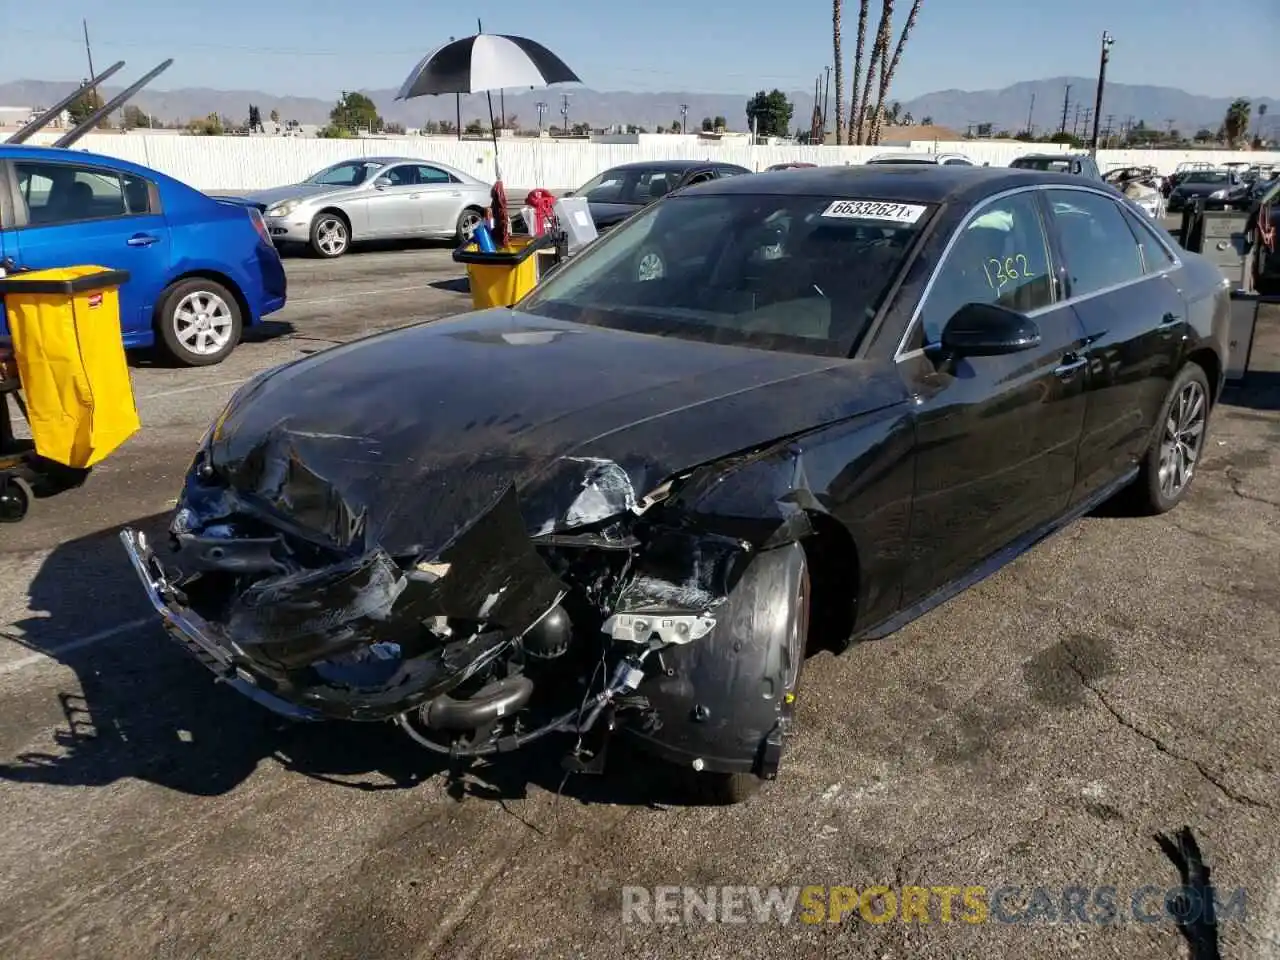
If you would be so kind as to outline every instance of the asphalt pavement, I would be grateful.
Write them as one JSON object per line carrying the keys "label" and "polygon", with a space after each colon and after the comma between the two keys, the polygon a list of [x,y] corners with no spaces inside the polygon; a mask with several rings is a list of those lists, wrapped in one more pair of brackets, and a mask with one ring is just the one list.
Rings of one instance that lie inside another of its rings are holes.
{"label": "asphalt pavement", "polygon": [[[1215,412],[1207,454],[1189,500],[1165,518],[1133,519],[1103,509],[893,637],[807,662],[799,706],[800,731],[777,781],[734,809],[691,805],[669,781],[625,760],[603,777],[564,780],[551,747],[502,764],[447,772],[389,727],[287,728],[212,679],[158,630],[115,537],[121,523],[162,530],[196,441],[231,393],[257,370],[373,332],[464,310],[469,302],[447,250],[422,246],[357,252],[337,262],[289,259],[290,305],[221,366],[191,372],[137,361],[133,380],[145,429],[76,490],[40,503],[29,521],[0,532],[0,956],[22,958],[325,958],[969,957],[1280,958],[1280,316],[1268,317],[1254,359],[1261,372]],[[719,922],[623,922],[624,887],[673,886],[983,887],[994,904],[983,922],[945,921],[935,893],[927,922],[868,922],[856,908],[840,923]],[[1161,915],[1161,896],[1198,865],[1157,838],[1188,826],[1221,894],[1244,888],[1244,906],[1208,930]],[[1062,920],[1066,888],[1116,888],[1120,910],[1112,923],[1093,908]]]}

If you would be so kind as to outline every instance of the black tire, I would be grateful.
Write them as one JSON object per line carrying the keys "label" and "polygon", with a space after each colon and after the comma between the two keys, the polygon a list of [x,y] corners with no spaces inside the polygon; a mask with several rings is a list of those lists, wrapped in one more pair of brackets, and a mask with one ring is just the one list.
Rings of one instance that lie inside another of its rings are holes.
{"label": "black tire", "polygon": [[[243,329],[243,317],[237,298],[221,283],[202,277],[191,277],[179,281],[169,287],[162,296],[157,307],[156,325],[164,351],[173,361],[182,366],[197,367],[217,364],[226,359],[240,342]],[[199,336],[201,317],[206,321],[205,330],[213,333],[213,339]],[[193,318],[196,329],[192,337]]]}
{"label": "black tire", "polygon": [[325,210],[318,213],[313,219],[310,230],[309,248],[313,255],[325,259],[332,259],[342,256],[349,250],[351,241],[351,227],[345,216],[338,212]]}
{"label": "black tire", "polygon": [[459,247],[470,241],[473,232],[483,218],[483,210],[469,206],[460,213],[455,230],[455,243]]}
{"label": "black tire", "polygon": [[1138,476],[1131,489],[1132,504],[1139,513],[1156,515],[1168,512],[1184,500],[1194,481],[1195,469],[1204,453],[1211,406],[1211,390],[1205,370],[1195,363],[1187,363],[1174,379],[1163,404]]}
{"label": "black tire", "polygon": [[[802,545],[792,544],[759,555],[720,610],[724,622],[740,622],[742,618],[763,615],[780,607],[784,608],[789,640],[787,651],[793,673],[783,692],[783,714],[790,724],[796,694],[799,689],[808,642],[811,599],[811,585],[806,554]],[[693,779],[691,785],[698,799],[713,805],[733,805],[747,800],[758,791],[762,781],[755,773],[689,772]]]}
{"label": "black tire", "polygon": [[17,523],[25,519],[35,495],[30,485],[21,477],[14,475],[0,476],[0,523]]}

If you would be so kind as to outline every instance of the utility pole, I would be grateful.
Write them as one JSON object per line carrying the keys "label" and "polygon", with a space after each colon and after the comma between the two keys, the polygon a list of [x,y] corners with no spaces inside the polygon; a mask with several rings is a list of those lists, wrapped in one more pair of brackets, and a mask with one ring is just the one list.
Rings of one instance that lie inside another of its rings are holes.
{"label": "utility pole", "polygon": [[1108,114],[1106,118],[1106,124],[1104,134],[1105,142],[1109,148],[1112,135],[1114,115]]}
{"label": "utility pole", "polygon": [[688,114],[688,105],[683,103],[679,105],[682,119],[681,122],[681,130],[682,134],[687,134],[688,130],[687,116]]}
{"label": "utility pole", "polygon": [[1068,113],[1069,113],[1071,84],[1067,84],[1065,89],[1061,122],[1060,133],[1065,133],[1066,129]]}
{"label": "utility pole", "polygon": [[569,95],[565,93],[562,97],[562,103],[561,112],[563,120],[563,125],[562,130],[567,136],[569,129]]}
{"label": "utility pole", "polygon": [[[1093,108],[1086,108],[1083,119],[1083,127],[1086,131],[1090,129],[1090,119],[1093,112]],[[1096,133],[1095,138],[1096,140]]]}
{"label": "utility pole", "polygon": [[[829,66],[825,68],[826,77],[822,105],[822,123],[823,141],[825,144],[825,136],[827,128],[831,70],[833,69]],[[839,131],[837,131],[837,141],[839,138]]]}
{"label": "utility pole", "polygon": [[1028,116],[1026,130],[1028,137],[1033,136],[1033,116],[1036,97],[1036,93],[1032,93]]}
{"label": "utility pole", "polygon": [[536,105],[538,116],[538,126],[539,136],[541,136],[543,131],[543,119],[548,107],[548,103],[539,101]]}
{"label": "utility pole", "polygon": [[1079,132],[1079,125],[1081,108],[1078,102],[1075,105],[1075,110],[1072,128],[1073,136],[1078,136]]}
{"label": "utility pole", "polygon": [[91,49],[87,24],[87,19],[83,19],[82,22],[88,65],[90,78],[91,83],[96,77],[93,65]]}
{"label": "utility pole", "polygon": [[1103,31],[1099,71],[1094,114],[1094,122],[1091,141],[1092,141],[1091,151],[1095,158],[1098,147],[1098,126],[1103,102],[1106,72],[1110,54],[1110,49],[1114,41],[1109,32]]}

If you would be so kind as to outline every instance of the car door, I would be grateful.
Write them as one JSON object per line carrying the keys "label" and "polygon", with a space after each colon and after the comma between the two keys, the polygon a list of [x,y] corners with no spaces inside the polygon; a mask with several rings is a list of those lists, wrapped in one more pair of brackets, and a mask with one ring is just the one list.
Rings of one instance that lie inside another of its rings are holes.
{"label": "car door", "polygon": [[157,299],[166,285],[172,256],[170,233],[162,211],[157,185],[139,176],[96,164],[77,161],[14,160],[8,165],[14,189],[15,227],[5,249],[20,267],[35,270],[88,264],[127,271],[131,279],[120,289],[120,320],[125,335],[149,332]]}
{"label": "car door", "polygon": [[[903,602],[909,604],[969,571],[996,552],[1049,523],[1066,509],[1075,482],[1077,450],[1084,420],[1086,369],[1080,355],[1085,339],[1072,307],[1062,302],[1042,204],[1032,188],[990,199],[970,212],[947,241],[905,338],[898,366],[916,398],[917,457],[910,539],[912,561],[904,578]],[[1023,314],[1038,326],[1040,341],[1032,348],[1002,356],[943,359],[937,349],[944,326],[963,305],[974,303],[998,304]]]}
{"label": "car door", "polygon": [[379,171],[367,195],[366,210],[369,226],[369,239],[405,236],[420,233],[420,214],[421,188],[417,181],[417,169],[415,164],[397,164]]}
{"label": "car door", "polygon": [[1164,398],[1179,366],[1187,324],[1187,306],[1179,285],[1181,264],[1152,228],[1127,212],[1121,202],[1099,191],[1062,187],[1045,192],[1062,264],[1067,295],[1088,339],[1089,389],[1078,476],[1072,502],[1081,502],[1135,466],[1147,448]]}
{"label": "car door", "polygon": [[451,234],[456,230],[458,218],[464,205],[463,193],[460,182],[446,171],[428,164],[419,164],[414,167],[419,197],[417,205],[419,232],[427,234]]}

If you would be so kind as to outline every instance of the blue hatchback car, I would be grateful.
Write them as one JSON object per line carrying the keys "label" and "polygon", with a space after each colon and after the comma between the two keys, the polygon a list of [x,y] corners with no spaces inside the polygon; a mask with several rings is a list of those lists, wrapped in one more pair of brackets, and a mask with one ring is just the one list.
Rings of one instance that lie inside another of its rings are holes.
{"label": "blue hatchback car", "polygon": [[[237,200],[214,198],[154,170],[121,160],[82,151],[0,144],[0,261],[9,271],[89,264],[129,271],[130,279],[120,290],[121,321],[126,349],[159,346],[180,365],[202,366],[220,363],[236,347],[244,330],[286,305],[287,282],[283,266],[258,210]],[[8,333],[0,310],[0,333]]]}

